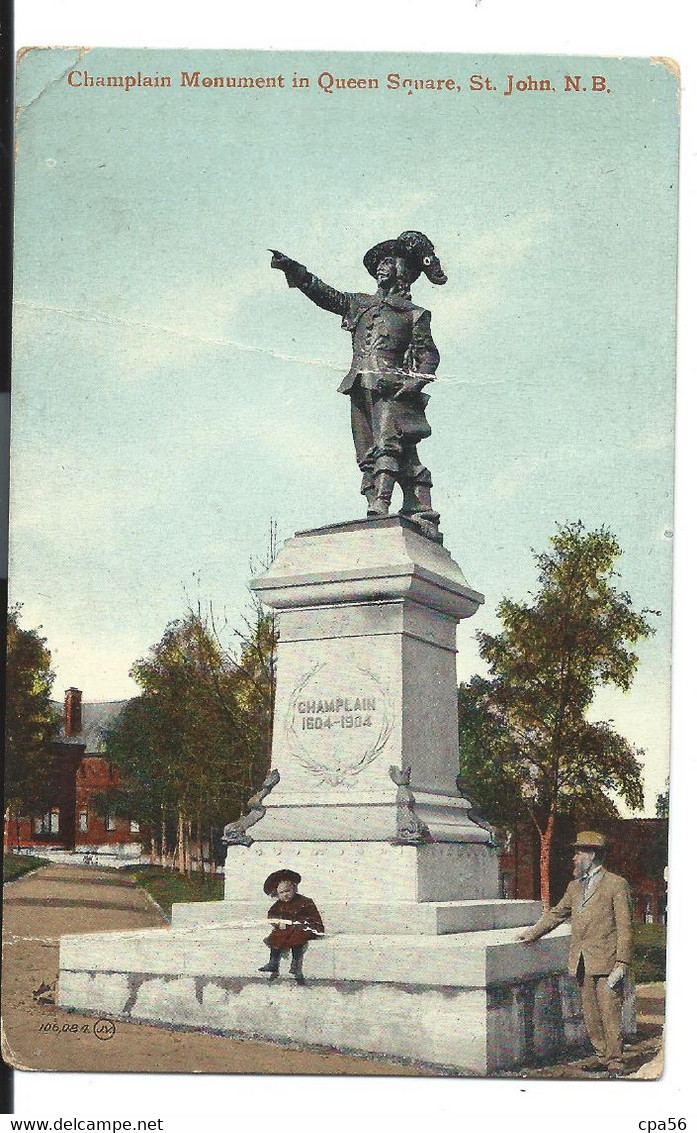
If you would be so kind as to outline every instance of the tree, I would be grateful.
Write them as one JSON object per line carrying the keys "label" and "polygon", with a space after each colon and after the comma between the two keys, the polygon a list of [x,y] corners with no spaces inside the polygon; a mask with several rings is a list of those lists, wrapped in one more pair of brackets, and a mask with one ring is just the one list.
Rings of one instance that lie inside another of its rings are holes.
{"label": "tree", "polygon": [[658,794],[656,802],[656,817],[662,819],[669,819],[669,779],[666,779],[665,790],[663,793]]}
{"label": "tree", "polygon": [[523,796],[524,780],[523,768],[505,757],[507,750],[507,734],[503,724],[490,709],[488,701],[489,682],[479,676],[474,676],[468,684],[461,684],[458,693],[458,721],[460,741],[460,775],[458,781],[464,792],[482,814],[500,830],[510,829],[519,821],[527,817],[527,810]]}
{"label": "tree", "polygon": [[[497,635],[478,632],[479,652],[490,668],[489,680],[475,676],[461,692],[461,712],[464,723],[462,778],[493,796],[498,789],[511,792],[504,809],[509,814],[523,808],[531,818],[540,838],[541,897],[549,903],[550,846],[557,816],[565,813],[584,820],[618,817],[614,794],[635,810],[643,804],[640,754],[629,742],[615,731],[612,721],[589,721],[588,716],[595,694],[603,685],[629,690],[639,661],[631,647],[654,632],[646,617],[656,611],[634,610],[630,596],[616,588],[614,566],[622,551],[615,537],[605,528],[588,532],[581,522],[558,526],[548,552],[535,554],[539,587],[529,603],[504,599],[496,610],[504,628]],[[483,783],[477,783],[477,772],[484,770]]]}
{"label": "tree", "polygon": [[224,646],[213,619],[196,609],[168,625],[160,641],[130,670],[143,692],[125,708],[106,738],[106,757],[120,768],[125,787],[119,798],[112,792],[105,804],[121,806],[149,825],[160,861],[171,855],[181,872],[190,872],[192,843],[197,842],[202,871],[204,839],[213,845],[217,829],[243,812],[245,802],[262,783],[270,763],[276,636],[273,619],[259,608],[256,622],[249,624],[229,649]]}
{"label": "tree", "polygon": [[51,702],[51,691],[55,676],[51,668],[51,655],[45,639],[38,630],[22,628],[20,624],[21,606],[17,605],[8,612],[6,681],[7,685],[5,757],[5,790],[6,822],[13,815],[17,821],[20,815],[41,813],[49,804],[51,764],[51,745],[59,726],[59,716]]}

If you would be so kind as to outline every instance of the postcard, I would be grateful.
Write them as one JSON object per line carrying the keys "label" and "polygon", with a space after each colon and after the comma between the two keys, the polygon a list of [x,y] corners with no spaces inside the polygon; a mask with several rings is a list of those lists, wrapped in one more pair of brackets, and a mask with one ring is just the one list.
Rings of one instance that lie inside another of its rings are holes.
{"label": "postcard", "polygon": [[657,1079],[663,1071],[668,877],[670,662],[677,231],[678,65],[668,58],[35,48],[18,57],[7,746],[3,910],[3,1057],[17,1069],[597,1080]]}

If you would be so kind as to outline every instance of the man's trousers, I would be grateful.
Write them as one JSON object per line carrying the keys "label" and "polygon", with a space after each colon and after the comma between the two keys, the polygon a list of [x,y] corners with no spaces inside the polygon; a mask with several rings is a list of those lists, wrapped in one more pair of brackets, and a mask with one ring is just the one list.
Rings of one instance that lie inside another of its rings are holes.
{"label": "man's trousers", "polygon": [[589,976],[584,972],[583,958],[581,957],[577,974],[577,979],[580,991],[584,1021],[590,1041],[599,1057],[604,1061],[615,1062],[621,1060],[622,1050],[622,985],[611,989],[608,985],[606,976]]}

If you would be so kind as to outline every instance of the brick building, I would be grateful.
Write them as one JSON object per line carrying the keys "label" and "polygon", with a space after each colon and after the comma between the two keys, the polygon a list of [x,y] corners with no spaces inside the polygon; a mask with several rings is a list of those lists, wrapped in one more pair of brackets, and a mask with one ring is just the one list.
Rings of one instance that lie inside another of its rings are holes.
{"label": "brick building", "polygon": [[[656,818],[633,819],[620,819],[597,824],[597,828],[607,835],[610,843],[606,866],[627,879],[632,890],[635,920],[656,923],[666,923],[666,886],[668,851],[668,820]],[[540,898],[539,852],[539,839],[532,824],[520,823],[505,836],[500,860],[502,895],[509,898]],[[550,878],[551,899],[554,903],[561,897],[571,876],[572,857],[576,826],[567,820],[558,819],[552,843]]]}
{"label": "brick building", "polygon": [[128,701],[83,702],[81,690],[70,688],[65,693],[61,729],[51,748],[51,806],[43,815],[32,817],[12,817],[5,827],[5,848],[104,853],[139,855],[141,836],[138,824],[120,815],[103,813],[98,797],[110,788],[118,788],[121,784],[118,768],[109,765],[104,756],[104,734]]}

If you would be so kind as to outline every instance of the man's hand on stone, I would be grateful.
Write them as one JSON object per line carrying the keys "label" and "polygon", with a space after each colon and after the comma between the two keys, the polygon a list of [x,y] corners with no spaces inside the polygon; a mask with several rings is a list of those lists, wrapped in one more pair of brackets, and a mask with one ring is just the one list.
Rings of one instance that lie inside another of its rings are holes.
{"label": "man's hand on stone", "polygon": [[534,941],[537,938],[532,934],[534,929],[528,928],[516,934],[515,940],[527,943]]}
{"label": "man's hand on stone", "polygon": [[621,963],[617,963],[607,978],[607,984],[609,988],[613,989],[625,978],[627,971],[627,965]]}

